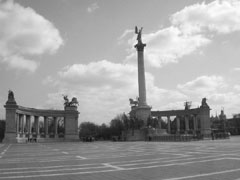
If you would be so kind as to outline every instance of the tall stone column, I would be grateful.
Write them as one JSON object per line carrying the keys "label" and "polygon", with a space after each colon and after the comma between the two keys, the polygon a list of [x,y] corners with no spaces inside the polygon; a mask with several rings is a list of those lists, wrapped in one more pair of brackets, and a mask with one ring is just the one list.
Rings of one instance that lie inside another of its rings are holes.
{"label": "tall stone column", "polygon": [[48,138],[48,117],[44,116],[44,124],[45,134],[45,138]]}
{"label": "tall stone column", "polygon": [[170,117],[171,116],[167,116],[168,127],[167,125],[168,129],[168,132],[170,135],[171,131],[171,126],[170,122],[171,124]]}
{"label": "tall stone column", "polygon": [[145,79],[145,75],[144,58],[144,46],[145,48],[146,44],[141,44],[139,43],[135,45],[136,50],[137,48],[138,60],[138,79],[139,95],[139,106],[145,106],[147,105],[146,98],[146,90]]}
{"label": "tall stone column", "polygon": [[138,66],[138,80],[139,98],[139,102],[138,106],[136,110],[136,117],[144,121],[145,125],[147,124],[147,119],[150,117],[151,113],[151,107],[147,105],[146,98],[146,91],[145,76],[144,57],[144,46],[145,48],[146,44],[142,43],[141,35],[142,31],[142,27],[138,32],[137,26],[135,30],[135,31],[138,35],[137,38],[138,42],[135,46],[136,50],[137,50]]}

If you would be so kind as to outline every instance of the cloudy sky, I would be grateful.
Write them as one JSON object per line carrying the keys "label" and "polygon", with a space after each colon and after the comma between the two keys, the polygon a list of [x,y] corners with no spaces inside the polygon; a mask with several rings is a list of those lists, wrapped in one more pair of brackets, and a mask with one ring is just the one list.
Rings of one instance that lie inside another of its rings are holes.
{"label": "cloudy sky", "polygon": [[0,119],[5,117],[4,105],[7,99],[8,89],[13,90],[18,104],[26,107],[54,109],[63,109],[63,94],[77,97],[80,103],[79,109],[80,113],[79,122],[90,121],[98,124],[107,123],[119,113],[128,113],[130,109],[128,99],[138,96],[136,51],[133,46],[136,42],[136,36],[133,31],[135,26],[143,27],[143,40],[147,45],[145,49],[145,62],[147,93],[147,101],[153,110],[162,110],[183,109],[184,101],[191,101],[193,109],[199,106],[202,98],[206,97],[211,108],[211,114],[216,115],[223,107],[228,118],[240,111],[240,0],[208,0],[204,1],[198,0],[151,0],[147,1],[141,0],[118,1],[106,0],[22,0],[9,1],[0,0]]}

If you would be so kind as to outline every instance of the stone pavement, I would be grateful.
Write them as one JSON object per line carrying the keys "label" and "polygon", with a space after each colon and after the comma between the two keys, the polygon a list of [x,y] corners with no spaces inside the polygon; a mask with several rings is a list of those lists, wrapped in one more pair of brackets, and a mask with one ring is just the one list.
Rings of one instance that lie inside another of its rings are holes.
{"label": "stone pavement", "polygon": [[184,179],[205,180],[213,179],[234,180],[240,178],[240,136],[225,140],[212,140],[193,142],[102,142],[84,143],[80,142],[70,143],[47,143],[43,144],[39,143],[17,144],[0,144],[0,180],[14,179],[25,180],[31,179],[38,180],[103,180],[180,180]]}

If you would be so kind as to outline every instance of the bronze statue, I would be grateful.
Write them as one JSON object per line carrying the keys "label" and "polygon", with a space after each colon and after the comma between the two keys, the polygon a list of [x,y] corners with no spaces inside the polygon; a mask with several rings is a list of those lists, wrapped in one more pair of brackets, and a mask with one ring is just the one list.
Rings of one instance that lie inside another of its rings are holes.
{"label": "bronze statue", "polygon": [[9,90],[8,93],[8,101],[14,101],[15,99],[14,98],[14,94],[12,90]]}
{"label": "bronze statue", "polygon": [[69,100],[67,95],[63,95],[63,98],[65,102],[64,103],[65,108],[67,106],[69,106]]}
{"label": "bronze statue", "polygon": [[135,34],[137,34],[137,39],[139,44],[142,44],[142,37],[141,39],[142,31],[143,27],[140,28],[142,29],[138,30],[138,28],[139,27],[135,26]]}
{"label": "bronze statue", "polygon": [[207,98],[203,98],[202,101],[201,106],[207,106],[208,108],[208,105],[206,101],[207,101]]}
{"label": "bronze statue", "polygon": [[69,106],[75,106],[79,105],[79,103],[76,97],[73,97],[70,103],[69,102]]}
{"label": "bronze statue", "polygon": [[67,95],[63,95],[63,98],[65,102],[64,101],[64,106],[67,107],[71,106],[75,106],[79,105],[79,103],[76,97],[73,97],[71,101],[70,102]]}
{"label": "bronze statue", "polygon": [[138,98],[137,100],[133,100],[131,97],[129,100],[131,106],[137,106],[139,102]]}

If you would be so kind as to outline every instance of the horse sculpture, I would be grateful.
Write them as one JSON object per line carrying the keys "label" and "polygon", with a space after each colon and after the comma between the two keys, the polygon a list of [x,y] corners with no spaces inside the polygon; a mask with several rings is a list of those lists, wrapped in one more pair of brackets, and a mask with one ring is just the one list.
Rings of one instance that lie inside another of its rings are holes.
{"label": "horse sculpture", "polygon": [[63,98],[65,102],[64,101],[64,106],[67,107],[71,106],[75,106],[79,105],[79,103],[76,97],[73,97],[71,101],[70,102],[67,95],[63,95]]}
{"label": "horse sculpture", "polygon": [[70,103],[69,102],[69,106],[75,106],[79,105],[79,103],[76,97],[73,97]]}
{"label": "horse sculpture", "polygon": [[129,100],[131,106],[137,106],[138,104],[138,100],[133,100],[131,97]]}

